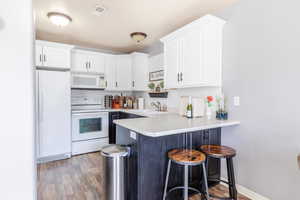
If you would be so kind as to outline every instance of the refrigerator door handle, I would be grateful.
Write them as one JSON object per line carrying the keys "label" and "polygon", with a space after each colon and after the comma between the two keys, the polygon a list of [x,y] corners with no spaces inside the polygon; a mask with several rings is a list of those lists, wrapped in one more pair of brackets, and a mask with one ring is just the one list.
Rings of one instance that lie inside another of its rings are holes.
{"label": "refrigerator door handle", "polygon": [[39,87],[39,122],[43,122],[43,113],[44,115],[43,110],[43,104],[44,98],[43,100],[44,96],[43,98],[43,93]]}

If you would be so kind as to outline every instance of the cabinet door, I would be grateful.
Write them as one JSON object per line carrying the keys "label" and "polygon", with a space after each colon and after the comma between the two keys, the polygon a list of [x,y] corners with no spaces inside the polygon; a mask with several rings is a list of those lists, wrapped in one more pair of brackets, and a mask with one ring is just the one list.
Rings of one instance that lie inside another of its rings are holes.
{"label": "cabinet door", "polygon": [[73,71],[82,72],[88,72],[88,54],[77,52],[72,52],[72,66],[71,70]]}
{"label": "cabinet door", "polygon": [[44,46],[43,49],[43,65],[44,67],[59,68],[65,68],[70,69],[70,50],[65,48],[54,47]]}
{"label": "cabinet door", "polygon": [[105,71],[105,56],[102,54],[92,54],[91,56],[90,54],[88,61],[89,59],[89,71],[91,72],[100,73],[104,73]]}
{"label": "cabinet door", "polygon": [[203,37],[203,49],[204,47],[203,56],[203,71],[204,75],[203,76],[204,80],[207,85],[216,86],[221,86],[222,84],[222,40],[223,34],[222,27],[218,26],[214,23],[210,23],[205,26]]}
{"label": "cabinet door", "polygon": [[148,55],[146,54],[132,54],[132,74],[133,78],[132,82],[133,90],[138,91],[145,91],[147,90],[148,76]]}
{"label": "cabinet door", "polygon": [[116,124],[113,123],[114,120],[120,119],[120,113],[118,112],[110,112],[109,115],[109,144],[116,144]]}
{"label": "cabinet door", "polygon": [[37,44],[35,47],[35,66],[43,66],[43,48],[42,46]]}
{"label": "cabinet door", "polygon": [[172,88],[178,88],[179,86],[179,77],[180,59],[180,41],[178,40],[173,40],[165,42],[165,86],[167,89]]}
{"label": "cabinet door", "polygon": [[131,60],[131,56],[129,55],[118,55],[117,58],[117,66],[116,70],[117,80],[117,90],[124,91],[128,91],[132,90],[132,71]]}
{"label": "cabinet door", "polygon": [[183,59],[181,72],[182,74],[182,83],[184,87],[198,86],[199,85],[204,84],[203,77],[203,34],[201,30],[195,30],[185,35],[182,41],[182,53]]}
{"label": "cabinet door", "polygon": [[38,83],[38,126],[39,157],[45,157],[69,153],[71,152],[71,114],[70,107],[71,109],[70,90],[70,72],[46,71],[38,71]]}
{"label": "cabinet door", "polygon": [[107,55],[105,58],[105,70],[106,88],[108,90],[115,90],[116,88],[116,61],[117,57],[112,55]]}

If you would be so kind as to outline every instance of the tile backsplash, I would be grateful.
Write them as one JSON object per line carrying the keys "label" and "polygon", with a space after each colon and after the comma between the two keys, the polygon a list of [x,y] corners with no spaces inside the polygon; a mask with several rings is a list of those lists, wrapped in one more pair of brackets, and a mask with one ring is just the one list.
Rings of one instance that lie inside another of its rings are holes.
{"label": "tile backsplash", "polygon": [[217,96],[221,94],[221,88],[206,87],[203,87],[199,88],[187,88],[183,89],[169,90],[168,97],[169,98],[150,98],[147,92],[134,92],[135,97],[136,96],[141,96],[145,98],[145,104],[147,109],[152,109],[151,104],[151,102],[159,101],[162,105],[166,104],[169,110],[176,112],[178,111],[180,103],[180,97],[182,96],[203,97],[203,98],[207,96]]}
{"label": "tile backsplash", "polygon": [[71,101],[72,105],[81,104],[102,104],[104,99],[104,96],[107,95],[120,95],[127,96],[132,95],[132,92],[121,92],[113,91],[95,90],[79,90],[73,89],[71,92]]}

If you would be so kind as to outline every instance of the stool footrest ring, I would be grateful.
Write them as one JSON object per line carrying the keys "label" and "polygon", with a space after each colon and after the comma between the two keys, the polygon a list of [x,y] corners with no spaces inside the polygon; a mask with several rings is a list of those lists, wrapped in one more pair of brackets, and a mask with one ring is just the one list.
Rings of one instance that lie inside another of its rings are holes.
{"label": "stool footrest ring", "polygon": [[220,197],[213,195],[210,194],[210,197],[214,198],[212,199],[223,200],[235,200],[233,198],[227,197]]}
{"label": "stool footrest ring", "polygon": [[[183,190],[184,188],[184,186],[176,186],[178,187],[174,187],[168,190],[167,193],[167,197],[168,195],[168,194],[176,190],[181,190],[179,189]],[[188,187],[188,191],[189,190],[202,194],[200,191],[200,190],[197,189],[192,187]]]}
{"label": "stool footrest ring", "polygon": [[209,178],[208,181],[218,182],[222,182],[228,185],[230,185],[228,181],[223,180],[219,179],[213,179]]}

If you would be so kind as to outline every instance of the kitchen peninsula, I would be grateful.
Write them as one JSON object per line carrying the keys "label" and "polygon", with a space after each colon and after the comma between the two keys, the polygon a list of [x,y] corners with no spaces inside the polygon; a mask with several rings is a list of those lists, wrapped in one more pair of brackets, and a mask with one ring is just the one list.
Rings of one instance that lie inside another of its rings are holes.
{"label": "kitchen peninsula", "polygon": [[[224,121],[214,119],[198,118],[190,119],[174,114],[160,114],[142,118],[132,119],[115,120],[114,122],[117,126],[116,143],[129,146],[131,150],[128,160],[127,171],[128,180],[127,185],[127,199],[134,200],[161,200],[163,195],[163,190],[165,178],[167,162],[167,152],[172,149],[177,148],[188,148],[199,149],[200,145],[211,144],[221,145],[221,128],[231,126],[240,125],[239,121],[228,120]],[[170,176],[169,187],[177,186],[183,184],[183,168],[173,165]],[[209,178],[220,178],[220,161],[216,159],[210,159],[208,173]],[[190,185],[200,189],[201,171],[199,167],[195,166],[190,169],[192,175],[190,178]],[[178,196],[175,192],[171,199],[177,199]],[[214,185],[216,182],[210,182],[209,185]]]}

